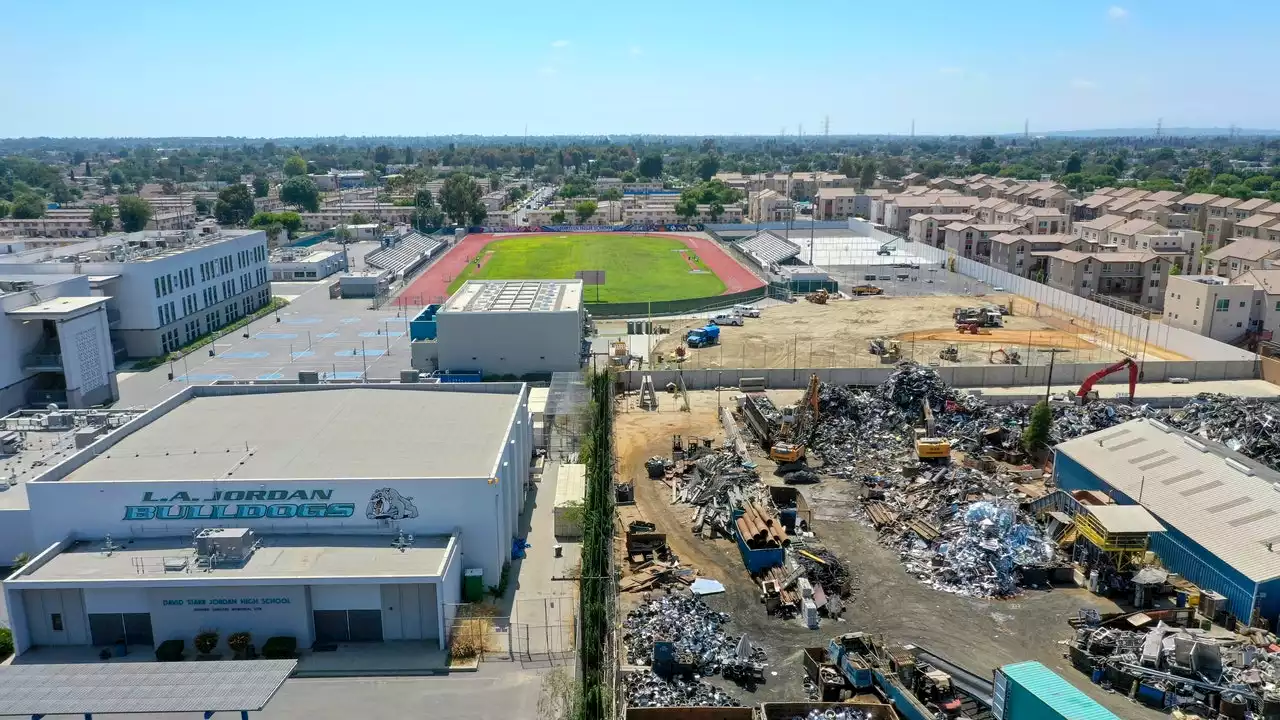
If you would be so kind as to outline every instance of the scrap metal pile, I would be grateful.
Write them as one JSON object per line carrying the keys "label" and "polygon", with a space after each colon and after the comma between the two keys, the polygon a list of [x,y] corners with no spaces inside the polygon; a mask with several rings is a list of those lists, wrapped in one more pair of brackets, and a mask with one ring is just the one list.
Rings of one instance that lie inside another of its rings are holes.
{"label": "scrap metal pile", "polygon": [[[941,590],[979,597],[1007,597],[1018,594],[1018,569],[1051,565],[1059,560],[1054,545],[1043,537],[1032,519],[1019,517],[1015,505],[1040,491],[1024,484],[1040,474],[1038,470],[997,470],[992,456],[1011,463],[1023,460],[1018,447],[1022,427],[1031,409],[1023,405],[989,406],[978,398],[949,388],[933,369],[904,361],[880,387],[868,391],[824,384],[819,393],[823,420],[814,443],[828,474],[862,482],[869,487],[864,505],[869,519],[881,532],[882,541],[898,549],[909,573]],[[1057,442],[1118,424],[1141,411],[1094,402],[1086,407],[1056,407],[1051,439]],[[919,461],[914,452],[914,428],[920,421],[925,403],[934,415],[935,435],[946,437],[973,462],[940,467]]]}
{"label": "scrap metal pile", "polygon": [[872,720],[873,716],[869,711],[848,707],[831,707],[822,709],[811,709],[807,714],[791,716],[782,720]]}
{"label": "scrap metal pile", "polygon": [[687,653],[691,658],[691,663],[699,674],[705,676],[717,674],[723,665],[735,659],[737,642],[726,634],[723,627],[730,619],[726,613],[714,611],[696,596],[677,593],[656,596],[629,612],[624,623],[624,640],[629,665],[652,665],[654,642],[673,641],[677,653]]}
{"label": "scrap metal pile", "polygon": [[[1126,693],[1134,678],[1155,691],[1150,702],[1164,705],[1170,697],[1174,706],[1189,710],[1206,707],[1216,710],[1225,705],[1239,705],[1239,717],[1244,717],[1245,705],[1258,713],[1264,700],[1271,704],[1280,704],[1280,649],[1273,634],[1250,627],[1245,635],[1214,629],[1172,626],[1145,616],[1125,616],[1102,623],[1094,612],[1081,611],[1081,619],[1072,622],[1076,627],[1069,654],[1077,668],[1089,673],[1099,667],[1103,672],[1094,679]],[[1147,622],[1145,627],[1136,627],[1131,621]]]}
{"label": "scrap metal pile", "polygon": [[685,680],[678,678],[665,679],[657,675],[650,669],[624,673],[623,679],[624,691],[629,707],[739,707],[740,703],[721,690],[697,678]]}
{"label": "scrap metal pile", "polygon": [[1280,408],[1273,402],[1219,394],[1200,394],[1191,399],[1183,408],[1162,413],[1162,420],[1181,430],[1224,445],[1230,449],[1275,469],[1280,469]]}
{"label": "scrap metal pile", "polygon": [[941,529],[941,539],[932,544],[910,531],[901,538],[900,554],[907,571],[938,589],[958,594],[980,597],[1012,597],[1020,592],[1017,581],[1019,568],[1051,565],[1057,558],[1055,545],[1044,538],[1034,524],[1020,521],[1015,507],[982,501],[969,504]]}
{"label": "scrap metal pile", "polygon": [[754,469],[743,466],[740,459],[731,451],[723,450],[699,458],[695,463],[684,465],[684,472],[676,474],[671,478],[677,489],[676,497],[681,502],[698,506],[693,519],[693,533],[709,539],[718,531],[723,537],[733,537],[733,511],[751,505],[769,507],[768,493]]}

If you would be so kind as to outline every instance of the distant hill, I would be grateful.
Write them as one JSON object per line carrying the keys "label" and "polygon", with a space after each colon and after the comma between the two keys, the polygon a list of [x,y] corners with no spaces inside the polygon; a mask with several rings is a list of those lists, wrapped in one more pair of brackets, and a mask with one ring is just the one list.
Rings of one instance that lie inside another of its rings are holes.
{"label": "distant hill", "polygon": [[[1037,136],[1050,137],[1085,138],[1092,137],[1128,137],[1155,136],[1155,130],[1152,126],[1144,128],[1126,128],[1071,130],[1040,132],[1032,133]],[[1207,128],[1175,127],[1166,127],[1161,131],[1164,136],[1175,137],[1224,137],[1231,134],[1231,129],[1223,127]],[[1235,133],[1237,137],[1263,137],[1280,136],[1280,130],[1270,129],[1236,128]],[[1004,136],[1017,136],[1023,133],[1008,133]]]}

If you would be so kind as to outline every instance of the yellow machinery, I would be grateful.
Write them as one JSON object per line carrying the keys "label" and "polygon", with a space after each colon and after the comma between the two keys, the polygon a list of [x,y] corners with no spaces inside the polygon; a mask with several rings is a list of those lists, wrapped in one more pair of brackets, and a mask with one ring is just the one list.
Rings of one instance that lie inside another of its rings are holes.
{"label": "yellow machinery", "polygon": [[806,300],[812,303],[819,304],[826,304],[829,297],[828,292],[824,287],[816,292],[810,293],[805,296]]}
{"label": "yellow machinery", "polygon": [[920,436],[915,439],[916,454],[920,460],[949,460],[950,456],[951,448],[949,440],[945,438],[935,438]]}
{"label": "yellow machinery", "polygon": [[875,296],[883,294],[883,289],[873,284],[863,284],[852,287],[850,291],[853,296]]}
{"label": "yellow machinery", "polygon": [[769,457],[778,462],[787,463],[800,461],[805,457],[806,447],[816,430],[819,419],[819,392],[820,382],[816,372],[811,377],[805,394],[790,412],[784,414],[784,422],[778,437],[770,444]]}
{"label": "yellow machinery", "polygon": [[920,460],[944,460],[949,461],[951,449],[949,440],[945,438],[933,437],[935,430],[935,421],[933,412],[926,398],[921,400],[923,420],[925,427],[916,429],[915,440],[915,448],[917,456]]}

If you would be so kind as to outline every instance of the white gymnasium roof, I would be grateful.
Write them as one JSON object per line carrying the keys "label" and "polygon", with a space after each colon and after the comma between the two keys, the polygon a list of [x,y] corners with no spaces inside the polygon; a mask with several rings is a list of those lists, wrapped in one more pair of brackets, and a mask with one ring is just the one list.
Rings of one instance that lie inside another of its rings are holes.
{"label": "white gymnasium roof", "polygon": [[166,412],[157,408],[113,434],[118,440],[69,473],[62,481],[133,481],[162,480],[384,478],[488,478],[494,472],[522,396],[514,392],[416,390],[405,387],[317,386],[310,388],[191,397]]}
{"label": "white gymnasium roof", "polygon": [[1216,444],[1202,440],[1147,419],[1137,419],[1057,445],[1056,449],[1117,490],[1140,503],[1169,527],[1176,529],[1257,583],[1280,577],[1280,474]]}

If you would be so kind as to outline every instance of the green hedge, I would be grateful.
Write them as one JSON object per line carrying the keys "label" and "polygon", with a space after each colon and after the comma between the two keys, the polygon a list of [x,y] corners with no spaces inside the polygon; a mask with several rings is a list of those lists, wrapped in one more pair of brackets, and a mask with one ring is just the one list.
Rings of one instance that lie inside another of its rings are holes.
{"label": "green hedge", "polygon": [[584,303],[591,316],[598,318],[634,318],[638,317],[687,314],[725,308],[766,298],[768,294],[768,286],[764,286],[750,290],[707,297],[668,301],[621,303]]}
{"label": "green hedge", "polygon": [[243,317],[231,324],[213,333],[209,333],[176,350],[164,355],[136,361],[132,368],[137,371],[149,370],[171,361],[176,361],[196,350],[208,345],[218,338],[247,326],[253,322],[288,305],[290,301],[274,296],[267,305],[251,314]]}

